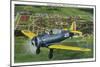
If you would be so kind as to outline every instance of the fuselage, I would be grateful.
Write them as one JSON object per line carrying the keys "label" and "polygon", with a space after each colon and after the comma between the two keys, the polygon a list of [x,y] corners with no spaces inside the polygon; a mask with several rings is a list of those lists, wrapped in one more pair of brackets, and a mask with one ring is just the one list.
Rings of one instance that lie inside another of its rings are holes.
{"label": "fuselage", "polygon": [[57,43],[62,41],[74,35],[73,34],[73,33],[68,32],[70,31],[62,31],[61,33],[55,34],[45,34],[39,35],[31,40],[33,41],[31,42],[35,41],[35,45],[38,47],[49,47],[47,46],[54,44],[52,43]]}

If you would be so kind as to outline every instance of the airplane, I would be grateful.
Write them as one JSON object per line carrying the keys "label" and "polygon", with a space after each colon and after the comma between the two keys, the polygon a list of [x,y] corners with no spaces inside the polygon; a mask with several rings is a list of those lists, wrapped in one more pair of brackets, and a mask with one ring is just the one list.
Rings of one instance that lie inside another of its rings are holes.
{"label": "airplane", "polygon": [[66,45],[68,44],[64,45],[60,44],[60,42],[64,41],[64,40],[72,37],[76,34],[73,33],[77,33],[81,35],[82,35],[82,32],[76,30],[76,22],[73,22],[70,28],[70,30],[67,29],[67,28],[63,30],[59,33],[55,34],[49,34],[45,33],[45,34],[38,35],[30,31],[26,30],[21,30],[21,32],[31,40],[32,45],[37,47],[36,50],[36,54],[39,54],[40,52],[40,48],[43,47],[49,48],[49,52],[48,56],[50,60],[53,56],[53,52],[55,52],[52,50],[57,49],[69,50],[74,51],[79,51],[83,52],[86,51],[87,52],[92,50],[88,48],[85,48],[77,47]]}

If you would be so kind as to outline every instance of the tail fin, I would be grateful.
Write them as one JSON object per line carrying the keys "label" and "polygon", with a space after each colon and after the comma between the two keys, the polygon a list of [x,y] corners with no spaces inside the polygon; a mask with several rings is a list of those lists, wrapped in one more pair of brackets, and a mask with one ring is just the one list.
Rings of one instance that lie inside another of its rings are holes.
{"label": "tail fin", "polygon": [[76,31],[76,23],[77,22],[73,21],[71,26],[70,29],[72,31]]}
{"label": "tail fin", "polygon": [[76,23],[77,22],[73,21],[71,26],[70,29],[71,32],[79,34],[81,36],[82,36],[82,32],[81,31],[77,31],[76,27]]}
{"label": "tail fin", "polygon": [[77,22],[73,21],[70,28],[66,28],[68,27],[64,28],[64,30],[76,31],[76,23]]}

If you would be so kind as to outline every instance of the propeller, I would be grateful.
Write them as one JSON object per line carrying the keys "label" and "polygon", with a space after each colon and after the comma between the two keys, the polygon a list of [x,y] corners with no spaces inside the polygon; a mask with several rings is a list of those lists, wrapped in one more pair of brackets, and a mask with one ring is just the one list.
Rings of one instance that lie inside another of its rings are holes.
{"label": "propeller", "polygon": [[36,47],[36,54],[39,54],[40,52],[40,46],[38,46],[36,42],[37,42],[36,38],[33,38],[35,39],[31,39],[33,40],[31,41],[33,46]]}

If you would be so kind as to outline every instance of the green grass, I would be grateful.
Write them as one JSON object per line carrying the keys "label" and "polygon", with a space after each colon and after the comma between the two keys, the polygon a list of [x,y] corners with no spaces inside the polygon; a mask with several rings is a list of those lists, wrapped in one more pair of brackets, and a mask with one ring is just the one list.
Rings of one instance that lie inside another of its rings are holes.
{"label": "green grass", "polygon": [[[73,51],[61,50],[55,49],[54,51],[54,55],[52,59],[49,59],[48,57],[48,53],[49,49],[47,48],[41,48],[41,53],[37,55],[35,54],[31,54],[27,53],[25,49],[24,48],[25,45],[27,41],[30,41],[26,38],[22,37],[15,37],[15,53],[14,60],[15,58],[15,63],[26,62],[33,62],[46,61],[61,60],[76,59],[88,58],[92,58],[93,56],[93,51],[87,52],[77,52]],[[80,38],[67,39],[61,43],[63,44],[75,46],[83,47],[87,47],[93,50],[93,40],[92,36],[90,37],[85,37],[84,39]]]}

